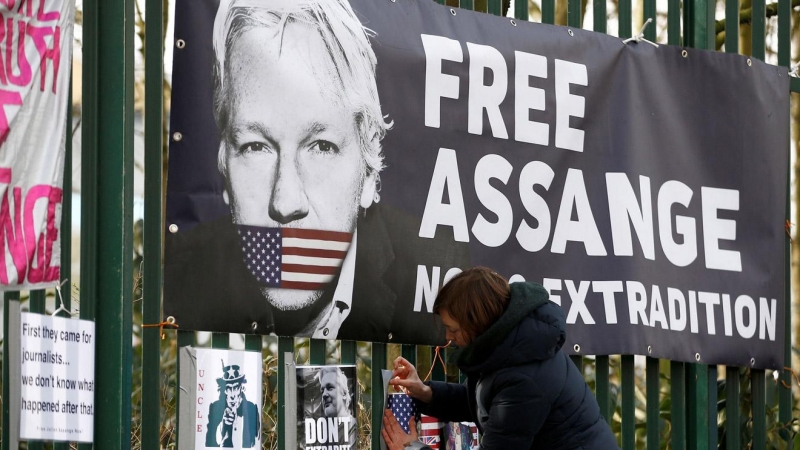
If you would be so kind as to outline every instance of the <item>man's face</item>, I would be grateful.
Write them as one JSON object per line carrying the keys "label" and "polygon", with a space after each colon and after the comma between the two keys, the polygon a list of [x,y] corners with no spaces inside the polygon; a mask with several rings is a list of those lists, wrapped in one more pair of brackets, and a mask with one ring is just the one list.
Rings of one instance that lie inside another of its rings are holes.
{"label": "man's face", "polygon": [[344,409],[344,405],[340,398],[340,394],[337,382],[337,377],[335,372],[325,372],[320,380],[323,406],[323,412],[326,417],[346,416],[348,414],[344,411],[340,414],[339,408]]}
{"label": "man's face", "polygon": [[237,382],[238,383],[233,383],[226,386],[225,389],[226,402],[227,406],[235,411],[237,410],[242,401],[241,394],[241,384]]}
{"label": "man's face", "polygon": [[[317,30],[301,24],[289,24],[280,39],[276,38],[274,31],[257,28],[244,32],[231,49],[227,63],[229,90],[229,128],[223,132],[223,148],[227,162],[226,177],[233,220],[237,224],[270,227],[292,227],[350,232],[354,232],[366,171],[352,112],[343,105],[333,65]],[[311,305],[321,292],[265,288],[265,292],[272,305],[284,310],[298,309]]]}

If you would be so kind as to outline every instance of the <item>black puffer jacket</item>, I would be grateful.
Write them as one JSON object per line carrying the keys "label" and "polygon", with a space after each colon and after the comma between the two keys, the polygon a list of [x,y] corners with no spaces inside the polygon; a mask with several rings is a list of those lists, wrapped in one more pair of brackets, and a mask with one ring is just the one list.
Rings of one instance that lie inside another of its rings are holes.
{"label": "black puffer jacket", "polygon": [[512,283],[509,306],[499,320],[469,345],[456,353],[457,365],[467,376],[466,385],[430,381],[434,396],[430,404],[416,403],[421,412],[446,421],[475,421],[482,433],[481,450],[550,449],[594,449],[603,450],[619,448],[610,428],[601,416],[597,402],[578,370],[561,348],[565,340],[565,318],[561,308],[548,300],[549,295],[542,286],[532,283]]}

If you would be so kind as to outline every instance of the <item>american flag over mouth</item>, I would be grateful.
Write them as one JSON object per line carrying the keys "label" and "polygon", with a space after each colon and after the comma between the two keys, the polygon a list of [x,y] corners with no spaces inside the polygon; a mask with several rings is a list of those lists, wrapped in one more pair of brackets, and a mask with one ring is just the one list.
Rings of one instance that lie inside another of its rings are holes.
{"label": "american flag over mouth", "polygon": [[320,290],[333,280],[342,264],[353,237],[353,233],[293,228],[272,228],[244,225],[238,225],[238,229],[244,262],[251,273],[262,286],[304,290]]}

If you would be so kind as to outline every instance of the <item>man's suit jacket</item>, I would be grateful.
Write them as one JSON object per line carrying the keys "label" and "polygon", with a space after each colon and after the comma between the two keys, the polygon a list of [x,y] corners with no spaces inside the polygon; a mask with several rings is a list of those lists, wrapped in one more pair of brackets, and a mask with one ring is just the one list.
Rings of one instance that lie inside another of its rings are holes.
{"label": "man's suit jacket", "polygon": [[[243,417],[243,427],[241,431],[241,440],[243,448],[251,448],[255,445],[256,440],[260,433],[260,417],[258,408],[254,403],[247,401],[243,394],[242,401],[237,412],[237,416]],[[222,421],[227,404],[224,398],[222,398],[210,404],[208,417],[209,421],[206,433],[206,447],[232,447],[232,436],[229,436],[227,440],[220,445],[217,444],[216,437],[217,428]]]}
{"label": "man's suit jacket", "polygon": [[[443,343],[443,330],[435,325],[433,315],[427,312],[426,301],[422,301],[422,312],[413,311],[417,286],[418,266],[422,266],[430,279],[434,267],[438,267],[439,285],[448,270],[455,267],[464,268],[469,267],[469,255],[466,243],[455,243],[450,229],[441,226],[434,240],[418,238],[419,220],[383,204],[377,204],[359,216],[355,274],[351,311],[339,331],[337,339],[418,344]],[[164,316],[174,316],[181,329],[238,333],[287,335],[274,320],[272,310],[243,261],[239,236],[229,216],[202,224],[185,233],[167,234],[166,241],[164,284]],[[335,282],[321,300],[330,301]]]}

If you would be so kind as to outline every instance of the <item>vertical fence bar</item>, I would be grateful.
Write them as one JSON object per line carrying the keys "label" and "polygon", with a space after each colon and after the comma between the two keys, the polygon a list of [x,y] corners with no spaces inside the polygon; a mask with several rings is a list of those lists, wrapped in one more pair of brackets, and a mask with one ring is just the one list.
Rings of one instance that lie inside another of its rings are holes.
{"label": "vertical fence bar", "polygon": [[473,10],[474,8],[473,0],[459,0],[459,8],[470,10]]}
{"label": "vertical fence bar", "polygon": [[646,357],[646,423],[647,427],[646,434],[647,438],[646,442],[647,446],[647,450],[659,450],[660,438],[660,373],[659,360],[656,358]]}
{"label": "vertical fence bar", "polygon": [[621,360],[622,396],[622,440],[622,450],[631,450],[635,449],[635,406],[634,402],[635,396],[635,378],[634,355],[622,355]]}
{"label": "vertical fence bar", "polygon": [[741,448],[740,429],[740,379],[739,368],[726,366],[726,414],[727,418],[726,425],[726,449],[732,450]]}
{"label": "vertical fence bar", "polygon": [[410,345],[402,345],[401,352],[402,356],[412,364],[416,366],[416,346]]}
{"label": "vertical fence bar", "polygon": [[42,289],[39,289],[30,291],[29,308],[30,312],[42,314],[46,313],[45,309],[46,291]]}
{"label": "vertical fence bar", "polygon": [[631,0],[619,0],[619,14],[618,12],[619,20],[619,29],[618,34],[620,38],[625,39],[632,36],[632,4]]}
{"label": "vertical fence bar", "polygon": [[607,33],[607,9],[606,0],[593,0],[593,31],[603,33]]}
{"label": "vertical fence bar", "polygon": [[[84,93],[90,96],[90,114],[97,115],[94,123],[84,122],[84,143],[96,146],[92,151],[95,164],[84,168],[97,173],[95,198],[84,199],[88,203],[96,203],[96,217],[82,217],[82,225],[94,220],[97,224],[96,250],[85,256],[96,261],[94,273],[96,332],[94,446],[106,450],[130,448],[131,404],[132,268],[133,116],[133,26],[134,6],[132,0],[113,1],[84,0],[84,30],[91,29],[90,34],[97,40],[88,61],[84,52],[84,75],[92,73],[96,85],[86,83]],[[95,139],[86,139],[87,134]]]}
{"label": "vertical fence bar", "polygon": [[[278,410],[277,424],[281,428],[287,419],[295,417],[296,411],[286,411],[285,407],[286,401],[286,389],[283,385],[285,377],[286,366],[285,353],[293,352],[294,348],[294,339],[290,337],[279,337],[278,342]],[[284,432],[278,432],[278,448],[282,449],[286,448],[286,437]]]}
{"label": "vertical fence bar", "polygon": [[583,357],[580,355],[571,355],[570,358],[577,368],[579,372],[583,375]]}
{"label": "vertical fence bar", "polygon": [[383,390],[381,370],[386,368],[387,346],[385,343],[372,343],[372,377],[371,384],[372,388],[371,441],[371,448],[376,449],[380,449],[380,432],[383,413]]}
{"label": "vertical fence bar", "polygon": [[516,19],[523,20],[527,21],[529,17],[528,4],[528,0],[514,0],[514,14]]}
{"label": "vertical fence bar", "polygon": [[262,335],[245,335],[245,349],[251,351],[261,351],[262,347]]}
{"label": "vertical fence bar", "polygon": [[[436,351],[436,347],[431,347],[431,379],[437,381],[446,381],[445,368],[441,361],[437,362]],[[440,353],[442,360],[446,360],[443,354],[445,350],[439,350],[443,353]]]}
{"label": "vertical fence bar", "polygon": [[688,364],[687,377],[688,381],[687,390],[687,402],[688,418],[687,422],[688,432],[687,446],[691,449],[705,449],[709,448],[709,427],[707,409],[717,406],[709,404],[708,397],[708,367],[703,364]]}
{"label": "vertical fence bar", "polygon": [[[98,74],[96,70],[99,50],[99,13],[96,0],[91,0],[84,3],[83,14],[82,40],[83,68],[82,75],[81,162],[81,191],[80,284],[80,318],[86,320],[95,320],[95,309],[97,270],[96,256],[98,243],[97,223],[98,157],[98,139],[97,132],[99,119],[98,104]],[[92,450],[92,444],[78,444],[78,450]],[[99,373],[95,363],[95,374]]]}
{"label": "vertical fence bar", "polygon": [[[161,268],[162,246],[162,200],[163,166],[162,145],[163,95],[163,34],[162,17],[164,13],[162,0],[147,0],[145,7],[145,112],[144,116],[145,164],[144,207],[142,297],[142,316],[144,324],[155,324],[161,322],[161,295],[162,275]],[[161,419],[160,396],[160,362],[161,328],[148,327],[142,329],[142,428],[141,432],[142,448],[159,448]]]}
{"label": "vertical fence bar", "polygon": [[[30,291],[29,306],[30,312],[44,314],[45,312],[45,301],[46,295],[45,290],[40,289]],[[41,441],[32,441],[28,441],[28,450],[44,450],[44,443]]]}
{"label": "vertical fence bar", "polygon": [[541,0],[542,14],[542,22],[549,24],[555,24],[555,0]]}
{"label": "vertical fence bar", "polygon": [[[712,431],[716,434],[716,416],[713,430],[709,430],[709,409],[716,409],[716,402],[709,404],[708,387],[708,368],[705,364],[693,363],[688,363],[684,366],[685,378],[686,407],[687,414],[683,422],[687,430],[685,442],[688,448],[709,448],[709,435]],[[714,49],[715,33],[714,10],[715,0],[691,0],[684,3],[684,38],[683,42],[685,46],[704,49]],[[675,394],[673,394],[673,403],[675,400]]]}
{"label": "vertical fence bar", "polygon": [[708,408],[706,412],[707,416],[709,449],[718,449],[718,417],[717,406],[718,402],[717,381],[718,370],[716,365],[707,365],[707,382]]}
{"label": "vertical fence bar", "polygon": [[609,356],[596,356],[596,396],[601,414],[609,425],[612,421],[612,416],[609,385]]}
{"label": "vertical fence bar", "polygon": [[[792,419],[792,389],[787,389],[782,386],[793,386],[791,367],[792,355],[792,335],[791,290],[791,238],[786,236],[784,250],[784,275],[785,285],[783,303],[784,301],[784,341],[783,345],[784,351],[784,370],[780,371],[779,396],[779,421],[783,424],[788,424]],[[788,68],[791,64],[791,17],[792,11],[791,0],[778,0],[778,65]],[[788,184],[785,203],[785,218],[791,218],[791,192],[792,186]],[[794,440],[788,429],[782,429],[779,434],[788,442],[790,448]],[[787,167],[786,180],[790,180],[791,167]]]}
{"label": "vertical fence bar", "polygon": [[326,361],[326,341],[321,339],[314,339],[310,339],[309,349],[310,363],[313,365],[324,365]]}
{"label": "vertical fence bar", "polygon": [[753,369],[751,372],[751,398],[752,408],[751,408],[753,424],[753,435],[752,450],[766,450],[766,384],[765,371],[761,369]]}
{"label": "vertical fence bar", "polygon": [[212,333],[212,337],[211,342],[212,348],[219,349],[228,349],[230,344],[230,335],[227,333],[218,333],[214,332],[216,333]]}
{"label": "vertical fence bar", "polygon": [[[3,295],[4,308],[3,319],[3,340],[2,393],[4,401],[2,403],[2,422],[3,430],[10,430],[10,410],[9,406],[10,390],[9,380],[10,374],[8,357],[10,340],[8,335],[9,331],[9,320],[10,302],[14,301],[19,302],[19,291],[6,291]],[[2,434],[2,450],[17,450],[11,448],[9,436],[9,431]]]}
{"label": "vertical fence bar", "polygon": [[[83,14],[82,40],[83,68],[82,74],[81,163],[81,184],[80,291],[80,318],[86,320],[94,320],[95,316],[96,281],[97,263],[96,257],[98,237],[97,228],[98,152],[98,138],[97,134],[99,113],[98,108],[98,74],[96,70],[99,48],[99,13],[96,0],[91,0],[84,3]],[[78,444],[78,450],[92,450],[92,444]],[[97,364],[94,373],[98,373]]]}
{"label": "vertical fence bar", "polygon": [[488,8],[487,12],[493,15],[500,16],[502,12],[501,7],[501,0],[488,0]]}
{"label": "vertical fence bar", "polygon": [[581,28],[582,10],[581,12],[582,0],[567,0],[567,6],[568,26],[577,28]]}
{"label": "vertical fence bar", "polygon": [[739,51],[738,33],[739,29],[739,0],[725,0],[725,53],[738,53]]}
{"label": "vertical fence bar", "polygon": [[341,341],[340,344],[341,364],[356,364],[356,355],[357,347],[355,341]]}
{"label": "vertical fence bar", "polygon": [[667,30],[668,44],[677,46],[681,44],[681,0],[668,0],[668,13]]}
{"label": "vertical fence bar", "polygon": [[751,15],[752,47],[752,56],[763,61],[765,56],[765,32],[766,10],[765,0],[752,0]]}
{"label": "vertical fence bar", "polygon": [[653,22],[648,25],[644,30],[644,37],[652,42],[656,42],[656,0],[644,0],[643,9],[643,19],[642,23],[644,24],[648,19],[652,19]]}
{"label": "vertical fence bar", "polygon": [[673,361],[670,364],[671,400],[671,450],[686,450],[686,425],[685,368],[684,363]]}
{"label": "vertical fence bar", "polygon": [[[64,283],[61,289],[62,293],[60,299],[67,311],[72,311],[71,298],[71,241],[72,229],[71,225],[72,213],[72,137],[72,91],[71,87],[72,69],[70,63],[70,85],[67,104],[65,134],[66,132],[64,165],[62,187],[63,191],[61,221],[59,230],[61,239],[60,272],[60,281]],[[58,442],[53,445],[53,450],[69,450],[69,442]],[[58,315],[62,317],[72,317],[62,310]]]}

